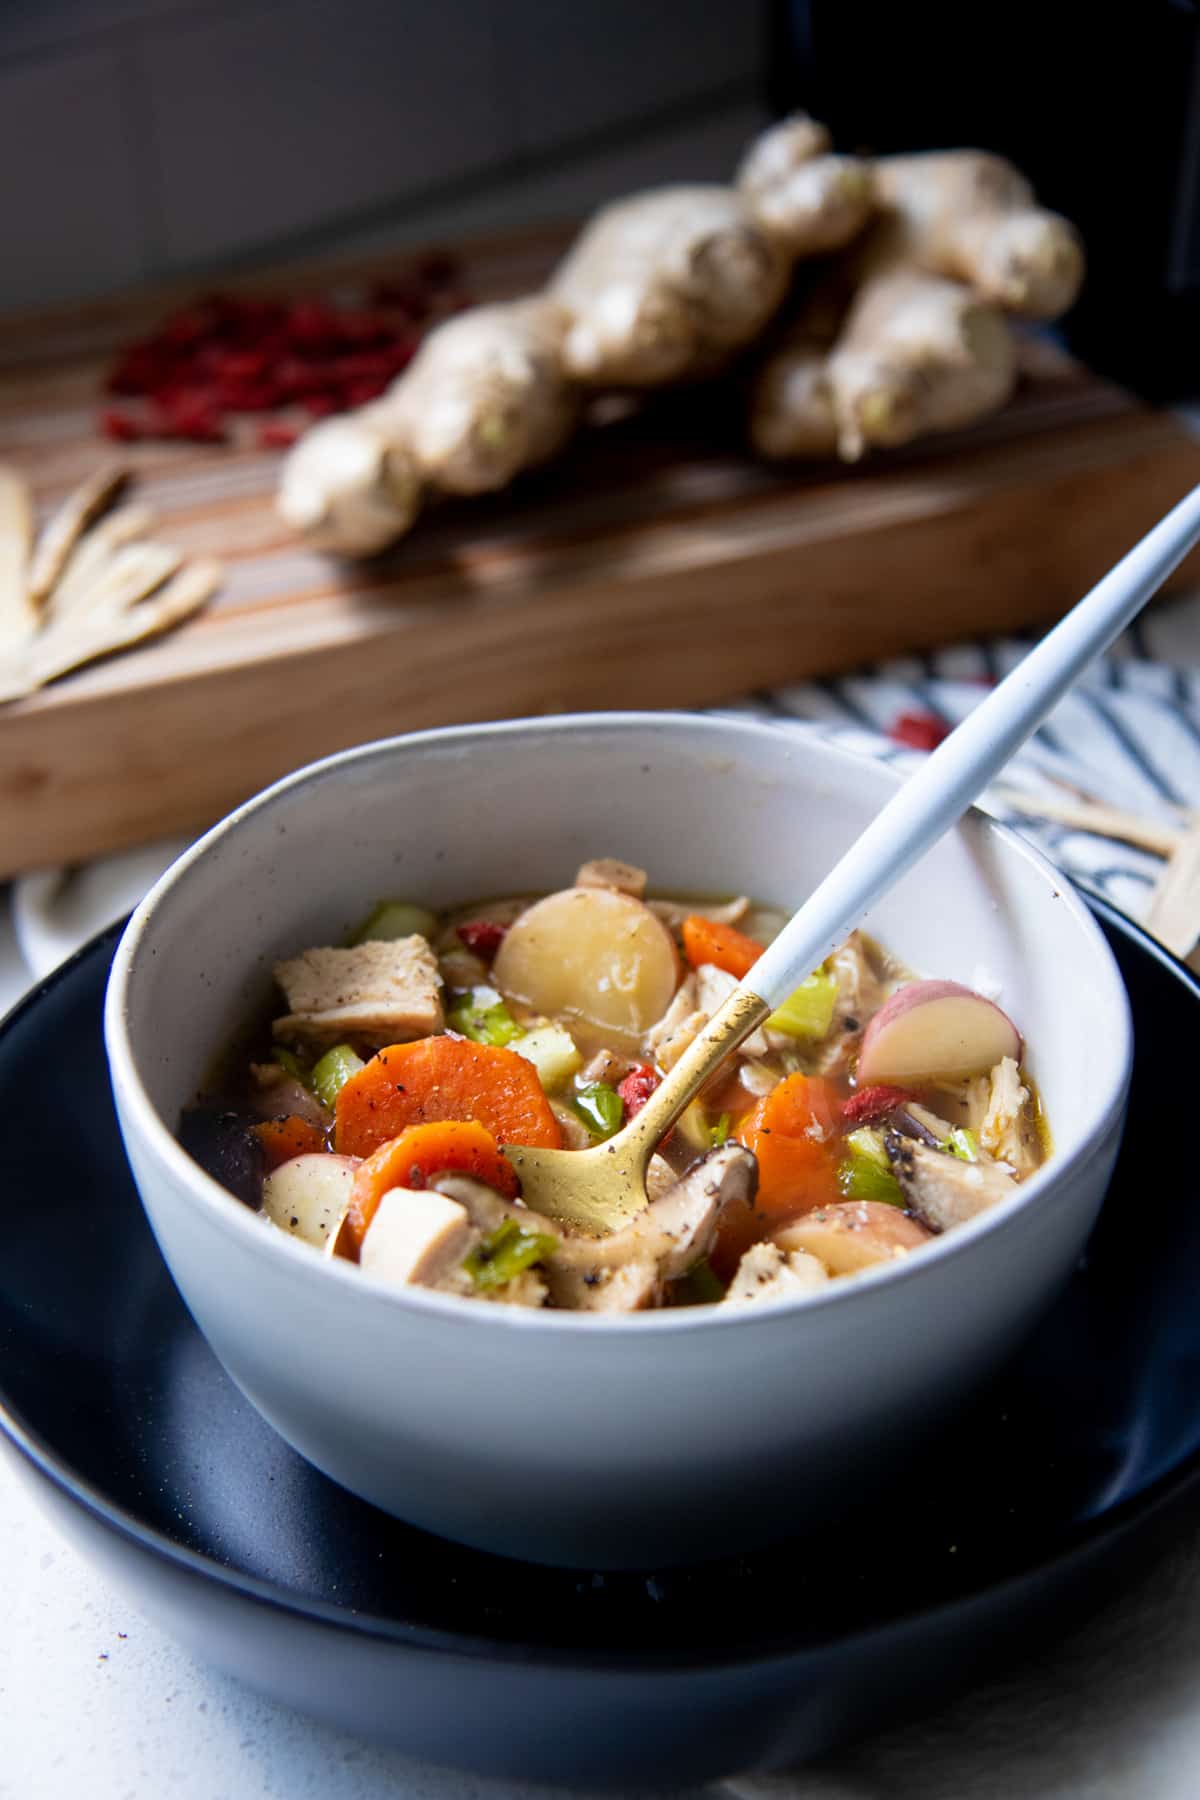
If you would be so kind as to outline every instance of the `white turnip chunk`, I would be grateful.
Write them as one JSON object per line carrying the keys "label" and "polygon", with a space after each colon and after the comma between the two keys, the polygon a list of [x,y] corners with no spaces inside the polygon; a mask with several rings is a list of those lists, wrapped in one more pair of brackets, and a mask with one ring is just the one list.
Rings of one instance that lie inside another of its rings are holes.
{"label": "white turnip chunk", "polygon": [[678,958],[670,934],[644,904],[623,893],[607,888],[579,887],[560,891],[529,907],[511,926],[495,958],[492,975],[495,985],[506,995],[551,1018],[575,1020],[595,1028],[609,1044],[637,1053],[643,1033],[666,1012],[679,980]]}
{"label": "white turnip chunk", "polygon": [[1010,1019],[998,1006],[974,991],[950,981],[925,980],[906,983],[896,991],[871,1020],[864,1033],[858,1065],[860,1083],[896,1083],[962,1079],[989,1070],[1005,1056],[1020,1061],[1022,1038]]}
{"label": "white turnip chunk", "polygon": [[275,1224],[321,1249],[325,1248],[348,1203],[358,1158],[316,1152],[290,1158],[268,1175],[263,1184],[262,1209]]}

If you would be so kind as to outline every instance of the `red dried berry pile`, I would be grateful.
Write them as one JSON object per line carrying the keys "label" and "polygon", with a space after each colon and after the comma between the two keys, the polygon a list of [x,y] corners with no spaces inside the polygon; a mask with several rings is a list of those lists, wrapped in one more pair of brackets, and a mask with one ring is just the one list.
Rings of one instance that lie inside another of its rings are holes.
{"label": "red dried berry pile", "polygon": [[316,419],[359,406],[378,397],[411,360],[427,327],[469,303],[458,288],[458,265],[449,255],[428,255],[396,279],[377,285],[362,306],[338,306],[319,298],[286,299],[216,295],[170,317],[156,332],[130,346],[119,358],[105,385],[122,403],[104,409],[98,422],[104,435],[121,443],[150,438],[215,443],[227,441],[232,417],[292,412],[291,419],[267,418],[258,427],[255,440],[262,448],[287,448],[304,429],[297,412]]}

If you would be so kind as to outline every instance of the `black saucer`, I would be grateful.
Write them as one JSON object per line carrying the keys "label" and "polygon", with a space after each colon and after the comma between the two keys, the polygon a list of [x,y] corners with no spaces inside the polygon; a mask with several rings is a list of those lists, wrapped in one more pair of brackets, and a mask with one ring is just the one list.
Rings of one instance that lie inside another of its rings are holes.
{"label": "black saucer", "polygon": [[217,1366],[179,1300],[144,1221],[116,1131],[101,1040],[101,1002],[116,931],[100,936],[17,1008],[0,1029],[0,1184],[6,1215],[0,1270],[0,1422],[59,1522],[184,1643],[276,1698],[427,1759],[507,1777],[615,1784],[695,1780],[792,1761],[945,1694],[1069,1599],[1101,1598],[1115,1550],[1157,1541],[1146,1529],[1200,1473],[1200,1217],[1181,1157],[1175,1055],[1196,1023],[1200,983],[1116,913],[1094,902],[1132,995],[1139,1046],[1127,1143],[1097,1231],[1065,1295],[1018,1360],[902,1485],[848,1500],[845,1518],[768,1554],[653,1576],[553,1572],[462,1550],[385,1518],[312,1471],[261,1421]]}

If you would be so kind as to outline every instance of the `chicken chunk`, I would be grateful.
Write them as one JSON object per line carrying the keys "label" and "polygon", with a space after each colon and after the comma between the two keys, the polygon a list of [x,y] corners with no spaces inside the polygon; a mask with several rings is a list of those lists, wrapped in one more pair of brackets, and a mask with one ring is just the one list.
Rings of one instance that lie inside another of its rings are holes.
{"label": "chicken chunk", "polygon": [[432,1286],[451,1269],[460,1265],[476,1234],[466,1207],[432,1189],[412,1190],[397,1187],[384,1194],[364,1238],[360,1254],[361,1267],[385,1280],[399,1284]]}
{"label": "chicken chunk", "polygon": [[969,1163],[949,1154],[930,1148],[893,1129],[886,1132],[884,1140],[892,1169],[913,1212],[933,1230],[940,1233],[969,1220],[1014,1192],[1017,1185],[1010,1171],[1003,1165],[992,1161]]}
{"label": "chicken chunk", "polygon": [[1031,1114],[1029,1090],[1022,1084],[1017,1064],[1013,1058],[1005,1057],[991,1070],[987,1106],[979,1132],[981,1143],[992,1156],[1010,1166],[1017,1177],[1022,1179],[1038,1167],[1041,1159],[1036,1122]]}
{"label": "chicken chunk", "polygon": [[754,1245],[743,1254],[732,1282],[722,1300],[722,1304],[746,1304],[766,1300],[793,1298],[819,1290],[829,1282],[829,1274],[817,1257],[803,1250],[788,1252],[775,1243],[765,1241]]}
{"label": "chicken chunk", "polygon": [[276,1039],[332,1044],[351,1036],[380,1047],[441,1032],[444,1022],[437,962],[426,938],[415,934],[404,939],[369,941],[351,948],[314,948],[276,965],[275,976],[287,1000],[288,1012],[272,1024]]}
{"label": "chicken chunk", "polygon": [[708,1251],[723,1207],[734,1201],[753,1199],[757,1181],[756,1160],[741,1145],[730,1142],[705,1157],[623,1229],[601,1239],[569,1235],[546,1265],[546,1279],[555,1304],[584,1310],[636,1310],[656,1302],[665,1282],[680,1277]]}
{"label": "chicken chunk", "polygon": [[613,889],[639,900],[644,898],[647,882],[647,874],[645,870],[612,858],[601,858],[587,861],[579,868],[574,885],[578,887],[601,887]]}

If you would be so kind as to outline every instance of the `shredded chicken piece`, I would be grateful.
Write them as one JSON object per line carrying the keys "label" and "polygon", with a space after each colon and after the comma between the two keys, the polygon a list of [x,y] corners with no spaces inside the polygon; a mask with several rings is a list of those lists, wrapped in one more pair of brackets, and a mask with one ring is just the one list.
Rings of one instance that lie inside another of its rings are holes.
{"label": "shredded chicken piece", "polygon": [[582,1119],[566,1102],[552,1097],[549,1102],[552,1111],[559,1125],[563,1148],[570,1150],[583,1150],[591,1147],[593,1139]]}
{"label": "shredded chicken piece", "polygon": [[680,985],[665,1013],[645,1034],[644,1043],[646,1052],[665,1070],[672,1068],[708,1021],[708,1015],[698,1008],[696,977],[689,973]]}
{"label": "shredded chicken piece", "polygon": [[750,903],[747,897],[739,896],[726,903],[710,904],[671,899],[650,899],[645,904],[673,931],[678,931],[686,917],[699,916],[717,923],[738,926],[750,910]]}
{"label": "shredded chicken piece", "polygon": [[574,885],[578,887],[597,887],[613,889],[640,900],[644,897],[648,878],[645,870],[611,858],[601,858],[585,862],[578,870]]}
{"label": "shredded chicken piece", "polygon": [[815,1069],[817,1073],[827,1074],[843,1069],[856,1045],[866,1024],[898,984],[883,956],[864,933],[854,930],[829,959],[829,967],[839,983],[832,1030],[816,1054]]}
{"label": "shredded chicken piece", "polygon": [[816,1291],[825,1286],[831,1277],[818,1258],[803,1250],[787,1252],[775,1243],[764,1241],[752,1246],[742,1257],[733,1280],[723,1298],[722,1304],[748,1304],[764,1300],[793,1298]]}
{"label": "shredded chicken piece", "polygon": [[615,1087],[632,1066],[627,1058],[623,1058],[607,1048],[600,1048],[584,1065],[580,1072],[579,1079],[586,1083],[603,1082]]}
{"label": "shredded chicken piece", "polygon": [[426,939],[416,934],[403,939],[370,941],[350,948],[313,948],[275,966],[275,978],[285,994],[289,1011],[272,1027],[275,1038],[330,1044],[352,1036],[383,1046],[441,1032],[444,1021],[440,994],[441,980],[434,955]]}
{"label": "shredded chicken piece", "polygon": [[989,1161],[970,1163],[917,1142],[893,1129],[885,1133],[885,1144],[894,1173],[914,1213],[935,1231],[944,1231],[969,1220],[1015,1191],[1016,1183],[1005,1165]]}
{"label": "shredded chicken piece", "polygon": [[[713,964],[701,964],[696,973],[698,1007],[710,1019],[739,985],[737,978]],[[750,1034],[738,1047],[736,1054],[744,1058],[761,1058],[769,1055],[769,1047],[763,1031],[760,1027]]]}
{"label": "shredded chicken piece", "polygon": [[1041,1161],[1036,1124],[1031,1114],[1029,1090],[1022,1084],[1017,1063],[1013,1058],[1005,1057],[991,1070],[987,1108],[979,1132],[981,1144],[996,1159],[1009,1165],[1019,1179],[1033,1172]]}

